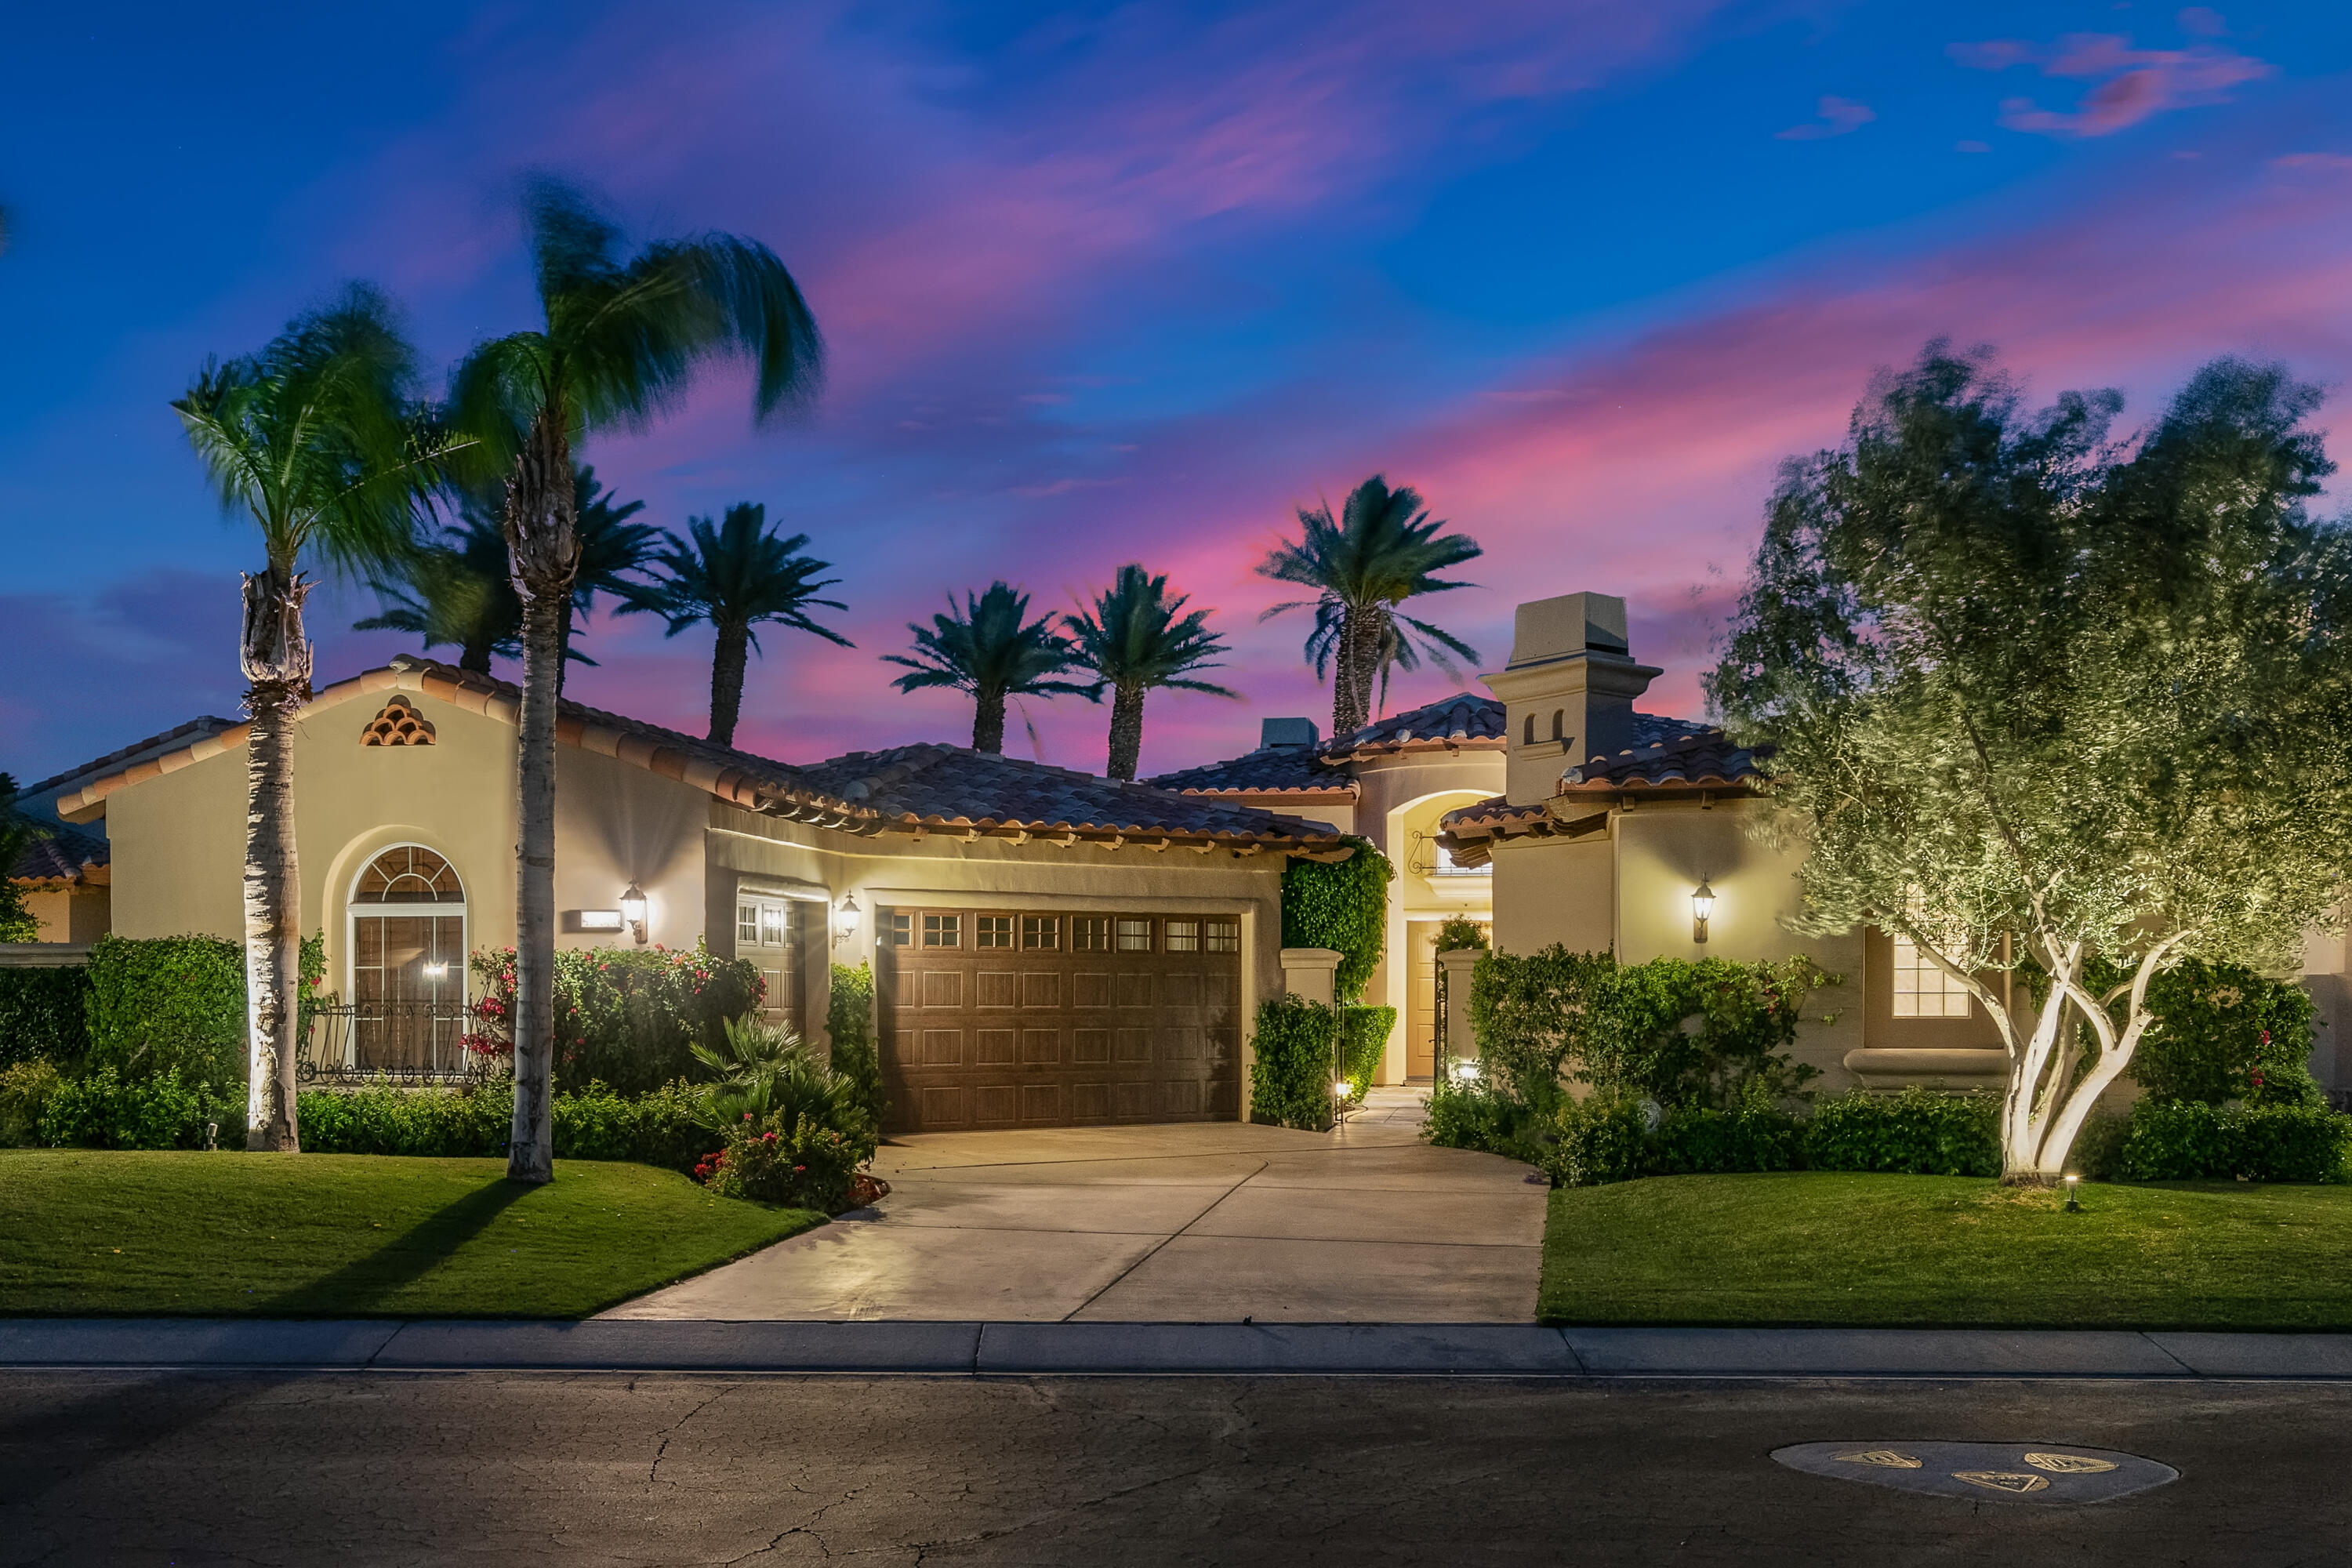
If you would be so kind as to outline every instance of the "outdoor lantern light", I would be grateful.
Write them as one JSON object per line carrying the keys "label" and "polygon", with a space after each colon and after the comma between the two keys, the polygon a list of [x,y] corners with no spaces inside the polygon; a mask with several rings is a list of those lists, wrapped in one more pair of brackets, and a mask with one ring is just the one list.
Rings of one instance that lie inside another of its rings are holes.
{"label": "outdoor lantern light", "polygon": [[631,928],[636,943],[643,946],[647,941],[648,903],[646,895],[634,879],[622,895],[619,903],[622,918]]}
{"label": "outdoor lantern light", "polygon": [[447,976],[448,964],[445,962],[433,962],[424,965],[423,973],[427,979],[438,983]]}
{"label": "outdoor lantern light", "polygon": [[1716,900],[1709,880],[1704,879],[1692,895],[1693,939],[1695,943],[1703,944],[1708,941],[1708,926]]}
{"label": "outdoor lantern light", "polygon": [[2063,1178],[2067,1195],[2063,1212],[2076,1213],[2083,1212],[2078,1201],[2077,1190],[2080,1178],[2077,1174],[2068,1173]]}
{"label": "outdoor lantern light", "polygon": [[858,931],[862,916],[862,912],[853,895],[845,895],[842,902],[834,911],[834,938],[836,942],[853,938]]}

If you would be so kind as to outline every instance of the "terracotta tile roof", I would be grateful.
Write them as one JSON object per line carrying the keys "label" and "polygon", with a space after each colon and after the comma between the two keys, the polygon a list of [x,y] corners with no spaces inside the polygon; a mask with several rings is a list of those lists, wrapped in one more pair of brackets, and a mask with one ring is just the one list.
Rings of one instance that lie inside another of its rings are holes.
{"label": "terracotta tile roof", "polygon": [[1236,758],[1157,775],[1146,781],[1154,787],[1191,795],[1234,794],[1291,794],[1352,797],[1358,790],[1344,764],[1330,764],[1307,747],[1262,748]]}
{"label": "terracotta tile roof", "polygon": [[47,808],[53,796],[75,782],[91,779],[118,769],[118,765],[161,752],[177,750],[233,727],[236,721],[206,714],[33,784],[19,787],[19,804],[25,809]]}
{"label": "terracotta tile roof", "polygon": [[[788,764],[567,700],[558,705],[558,740],[704,789],[742,808],[850,833],[952,831],[961,835],[1083,837],[1095,841],[1172,837],[1246,847],[1331,847],[1339,837],[1330,827],[1251,808],[1211,804],[1161,790],[944,745],[923,745],[846,756],[807,767]],[[519,718],[520,691],[515,684],[405,654],[386,666],[320,690],[308,706],[312,710],[392,690],[408,689],[511,724]],[[97,781],[60,805],[91,811],[113,791],[244,742],[250,726],[237,724],[191,747]]]}
{"label": "terracotta tile roof", "polygon": [[1440,820],[1440,842],[1462,864],[1476,865],[1486,859],[1493,837],[1528,834],[1546,837],[1580,837],[1602,826],[1611,795],[1653,788],[1747,788],[1759,777],[1755,752],[1734,745],[1718,727],[1637,714],[1653,722],[1653,735],[1673,726],[1673,731],[1608,757],[1597,756],[1565,774],[1551,799],[1517,806],[1499,795],[1446,813]]}
{"label": "terracotta tile roof", "polygon": [[12,881],[42,884],[71,884],[82,880],[88,871],[108,866],[110,848],[104,838],[68,827],[53,827],[24,847],[8,873]]}
{"label": "terracotta tile roof", "polygon": [[1321,755],[1333,760],[1412,750],[1454,749],[1500,749],[1506,742],[1506,705],[1490,696],[1460,691],[1436,702],[1381,719],[1324,744]]}

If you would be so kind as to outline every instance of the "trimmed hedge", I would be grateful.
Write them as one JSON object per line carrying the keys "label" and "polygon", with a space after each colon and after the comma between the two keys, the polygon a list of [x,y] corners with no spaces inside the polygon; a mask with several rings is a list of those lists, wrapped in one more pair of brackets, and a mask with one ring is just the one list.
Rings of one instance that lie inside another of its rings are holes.
{"label": "trimmed hedge", "polygon": [[2143,1100],[2134,1107],[2114,1159],[2115,1173],[2133,1182],[2226,1179],[2297,1183],[2333,1183],[2352,1180],[2352,1118],[2317,1106],[2283,1105],[2223,1108],[2200,1102]]}
{"label": "trimmed hedge", "polygon": [[1283,946],[1330,949],[1343,955],[1335,973],[1335,995],[1342,1005],[1357,1001],[1383,953],[1386,931],[1386,893],[1394,874],[1388,858],[1365,840],[1350,838],[1356,852],[1343,862],[1327,863],[1294,858],[1284,872],[1281,899]]}
{"label": "trimmed hedge", "polygon": [[[463,1092],[415,1092],[385,1088],[346,1091],[306,1090],[297,1101],[301,1143],[306,1152],[423,1156],[503,1156],[508,1149],[513,1117],[512,1088],[502,1085]],[[599,1083],[556,1096],[551,1108],[556,1158],[637,1162],[691,1173],[699,1159],[720,1142],[719,1134],[700,1124],[700,1092],[679,1081],[638,1097],[625,1097]]]}
{"label": "trimmed hedge", "polygon": [[1262,1003],[1253,1040],[1251,1121],[1320,1131],[1332,1126],[1336,1031],[1339,1033],[1338,1063],[1350,1086],[1350,1097],[1360,1098],[1377,1070],[1397,1013],[1390,1006],[1344,1006],[1336,1010],[1292,994]]}
{"label": "trimmed hedge", "polygon": [[237,942],[199,935],[131,941],[109,935],[95,942],[89,963],[88,1065],[92,1070],[111,1069],[122,1079],[178,1078],[225,1094],[235,1090],[241,1100],[247,1079],[247,1016],[244,950]]}
{"label": "trimmed hedge", "polygon": [[[750,960],[719,957],[698,943],[692,950],[599,948],[558,950],[555,955],[554,1081],[566,1091],[602,1082],[625,1093],[643,1093],[688,1075],[693,1068],[693,1046],[718,1047],[727,1020],[759,1007],[765,984]],[[514,1005],[515,952],[509,948],[477,950],[471,957],[477,1013],[477,1031],[467,1036],[468,1047],[483,1055],[509,1055],[509,1024]]]}
{"label": "trimmed hedge", "polygon": [[45,1060],[66,1071],[76,1070],[88,1054],[89,1040],[88,1008],[92,987],[88,969],[79,963],[52,967],[0,969],[0,1069],[24,1061]]}
{"label": "trimmed hedge", "polygon": [[1342,1078],[1348,1082],[1349,1099],[1360,1101],[1379,1070],[1398,1012],[1393,1006],[1342,1006],[1339,1020],[1343,1037],[1341,1045]]}
{"label": "trimmed hedge", "polygon": [[1856,1091],[1827,1099],[1817,1106],[1804,1126],[1804,1163],[1813,1169],[1948,1175],[1995,1176],[2000,1173],[2000,1101],[1990,1096],[1941,1096],[1915,1086],[1890,1099]]}
{"label": "trimmed hedge", "polygon": [[59,1080],[47,1092],[38,1116],[37,1142],[43,1146],[111,1149],[198,1149],[205,1146],[207,1123],[218,1126],[218,1147],[242,1148],[245,1108],[241,1092],[233,1098],[211,1085],[189,1082],[173,1074],[125,1079],[112,1066],[103,1066],[83,1078]]}

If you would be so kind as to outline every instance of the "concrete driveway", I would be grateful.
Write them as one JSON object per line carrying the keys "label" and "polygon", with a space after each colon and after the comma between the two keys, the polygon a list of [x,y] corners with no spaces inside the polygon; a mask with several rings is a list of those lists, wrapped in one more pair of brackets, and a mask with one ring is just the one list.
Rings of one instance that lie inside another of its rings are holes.
{"label": "concrete driveway", "polygon": [[1343,1129],[1323,1135],[1236,1122],[919,1135],[885,1146],[874,1164],[894,1191],[879,1205],[604,1314],[615,1318],[746,1320],[1528,1322],[1535,1312],[1546,1192],[1522,1166],[1493,1155],[1425,1146],[1418,1141],[1417,1091],[1388,1090]]}

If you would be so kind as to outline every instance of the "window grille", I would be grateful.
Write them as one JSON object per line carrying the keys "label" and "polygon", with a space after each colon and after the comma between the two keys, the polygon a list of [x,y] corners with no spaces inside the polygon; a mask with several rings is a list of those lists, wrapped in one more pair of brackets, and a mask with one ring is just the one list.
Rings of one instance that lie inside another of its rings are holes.
{"label": "window grille", "polygon": [[981,916],[978,920],[977,946],[982,949],[1008,949],[1013,947],[1014,918],[1010,916]]}
{"label": "window grille", "polygon": [[1022,921],[1022,947],[1025,950],[1058,951],[1061,945],[1061,922],[1059,917],[1023,916]]}
{"label": "window grille", "polygon": [[1962,982],[1941,968],[1906,939],[1893,938],[1893,1016],[1897,1017],[1964,1018],[1969,1016],[1971,996]]}
{"label": "window grille", "polygon": [[1152,922],[1148,919],[1127,918],[1123,917],[1116,921],[1116,937],[1118,952],[1152,952]]}
{"label": "window grille", "polygon": [[1201,922],[1197,921],[1181,920],[1169,920],[1164,926],[1164,951],[1171,952],[1192,952],[1200,951],[1201,938]]}
{"label": "window grille", "polygon": [[957,948],[961,946],[961,916],[956,914],[924,914],[923,919],[923,948]]}
{"label": "window grille", "polygon": [[1211,920],[1204,923],[1204,951],[1216,953],[1234,953],[1240,952],[1240,922],[1232,921]]}

